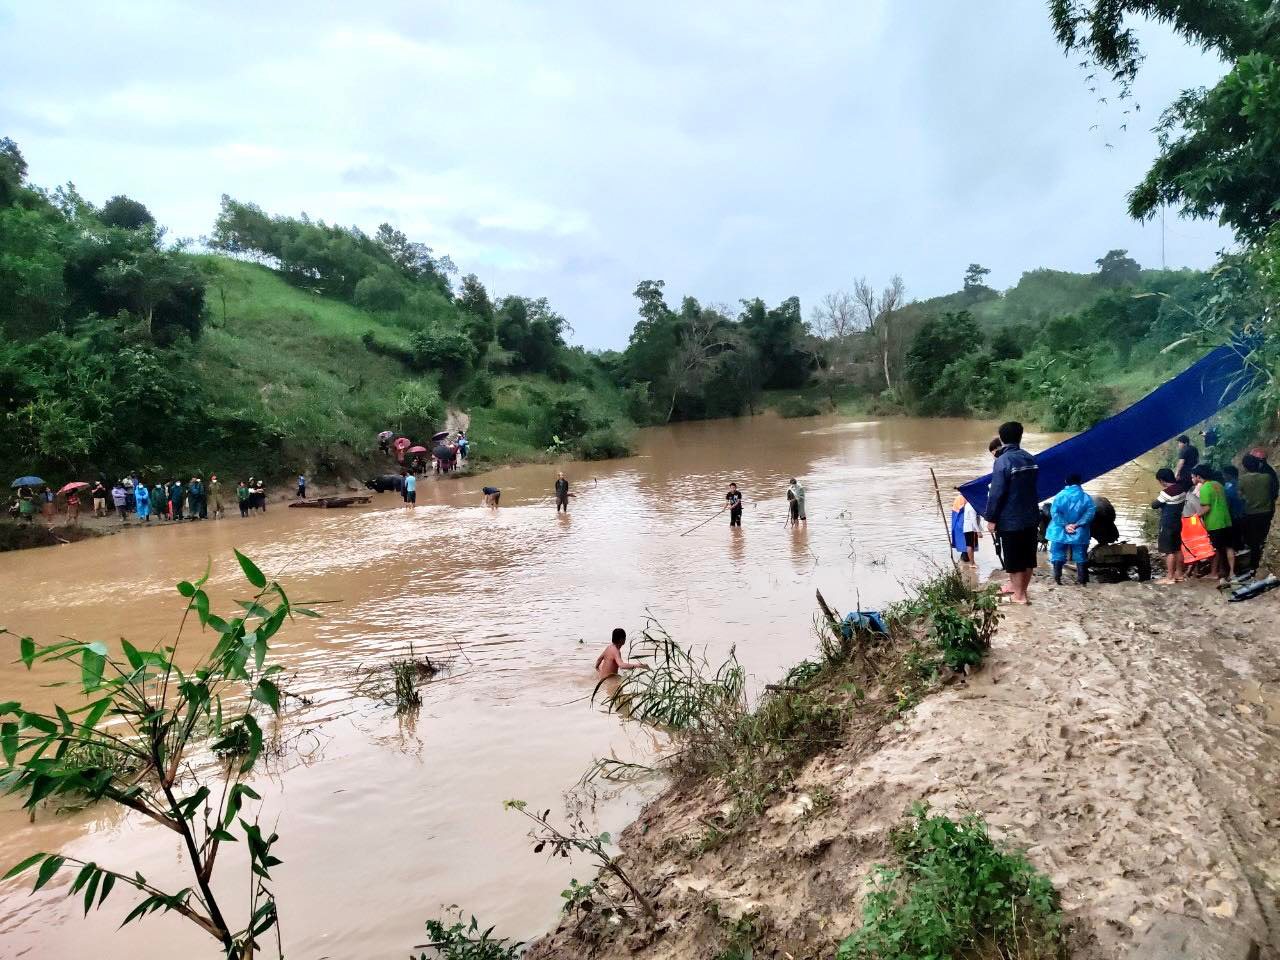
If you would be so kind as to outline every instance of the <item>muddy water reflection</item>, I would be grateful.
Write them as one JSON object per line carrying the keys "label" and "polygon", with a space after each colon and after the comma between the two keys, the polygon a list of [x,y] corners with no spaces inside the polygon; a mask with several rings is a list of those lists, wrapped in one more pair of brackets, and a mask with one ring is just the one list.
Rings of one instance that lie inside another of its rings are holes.
{"label": "muddy water reflection", "polygon": [[[421,485],[417,510],[407,511],[392,494],[354,511],[269,511],[265,516],[134,532],[68,547],[0,555],[0,624],[42,637],[151,640],[171,636],[180,608],[172,583],[213,563],[210,591],[219,610],[243,593],[230,549],[237,546],[301,597],[331,599],[324,619],[286,627],[273,650],[295,692],[315,699],[313,707],[293,707],[283,732],[288,749],[258,785],[282,836],[277,886],[287,954],[302,958],[396,956],[421,939],[423,920],[454,901],[516,936],[531,937],[552,922],[567,877],[589,875],[589,865],[549,864],[528,850],[523,820],[501,811],[508,796],[556,807],[595,756],[645,757],[654,747],[647,735],[588,708],[592,660],[616,624],[638,632],[648,611],[680,639],[721,655],[732,645],[759,684],[809,653],[814,587],[840,607],[878,605],[901,595],[901,584],[948,555],[927,468],[935,468],[945,489],[987,467],[990,425],[940,420],[866,423],[758,418],[647,431],[636,459],[567,467],[576,494],[569,516],[555,515],[549,496],[555,467],[501,469],[483,480],[503,488],[502,510],[480,508],[479,477]],[[215,955],[213,948],[176,919],[157,916],[116,934],[132,894],[118,890],[107,910],[84,921],[70,901],[0,887],[0,956],[27,957]],[[181,877],[177,845],[163,829],[100,811],[30,824],[10,807],[0,811],[0,864],[13,863],[30,850],[63,848],[106,864],[141,865],[149,878]],[[413,723],[351,695],[357,667],[384,662],[412,642],[419,651],[455,662],[451,674],[425,689],[423,710]],[[1149,493],[1136,472],[1096,486],[1120,508],[1122,528],[1134,532]],[[719,509],[727,482],[738,481],[747,502],[742,531],[729,531],[725,516],[682,538],[679,534]],[[43,679],[7,665],[0,669],[0,699],[44,700]],[[794,474],[807,486],[808,529],[786,530],[785,485]],[[598,807],[600,828],[617,831],[642,799],[632,792]],[[983,542],[983,569],[995,564],[988,541]],[[1029,436],[1036,450],[1050,439]]]}

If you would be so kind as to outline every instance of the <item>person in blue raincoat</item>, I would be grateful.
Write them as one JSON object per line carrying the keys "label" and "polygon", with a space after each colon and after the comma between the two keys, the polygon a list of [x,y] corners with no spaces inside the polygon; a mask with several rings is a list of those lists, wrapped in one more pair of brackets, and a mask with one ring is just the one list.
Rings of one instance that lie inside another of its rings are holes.
{"label": "person in blue raincoat", "polygon": [[1061,584],[1064,564],[1070,559],[1076,563],[1078,584],[1083,585],[1088,583],[1087,566],[1087,554],[1090,538],[1090,524],[1096,513],[1094,501],[1081,487],[1081,478],[1077,473],[1066,477],[1066,487],[1052,499],[1050,508],[1051,518],[1046,533],[1050,548],[1050,557],[1055,583]]}
{"label": "person in blue raincoat", "polygon": [[135,505],[137,517],[141,520],[150,521],[150,495],[146,484],[138,480],[135,484]]}

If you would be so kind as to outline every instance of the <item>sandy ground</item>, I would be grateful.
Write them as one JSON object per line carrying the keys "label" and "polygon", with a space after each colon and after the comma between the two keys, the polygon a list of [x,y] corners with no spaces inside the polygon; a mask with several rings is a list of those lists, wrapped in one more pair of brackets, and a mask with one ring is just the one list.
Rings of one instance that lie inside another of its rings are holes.
{"label": "sandy ground", "polygon": [[986,816],[996,835],[1026,849],[1033,862],[1052,877],[1062,894],[1075,958],[1124,958],[1175,921],[1191,930],[1193,939],[1178,952],[1162,948],[1146,957],[1248,956],[1246,949],[1214,954],[1194,938],[1225,935],[1237,945],[1256,942],[1263,960],[1280,956],[1280,591],[1236,605],[1203,583],[1172,588],[1138,583],[1057,587],[1037,581],[1032,608],[1010,608],[984,669],[967,681],[934,694],[868,744],[847,743],[812,760],[789,792],[743,835],[708,853],[695,853],[692,842],[721,799],[710,785],[667,790],[623,836],[624,862],[658,902],[661,920],[656,932],[619,928],[600,939],[569,919],[532,949],[530,957],[718,957],[727,945],[727,930],[737,918],[755,916],[755,957],[832,957],[835,944],[858,924],[864,876],[885,855],[885,832],[912,802],[923,798],[942,811],[976,810]]}

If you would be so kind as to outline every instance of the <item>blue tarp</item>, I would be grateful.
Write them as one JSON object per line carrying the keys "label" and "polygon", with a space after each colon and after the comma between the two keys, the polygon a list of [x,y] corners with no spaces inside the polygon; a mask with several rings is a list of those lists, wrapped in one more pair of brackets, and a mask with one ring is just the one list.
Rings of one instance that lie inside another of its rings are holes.
{"label": "blue tarp", "polygon": [[[1218,348],[1131,406],[1088,430],[1035,455],[1038,466],[1037,489],[1039,501],[1049,500],[1064,488],[1066,476],[1076,472],[1087,482],[1133,460],[1205,420],[1240,397],[1254,385],[1257,373],[1246,362],[1247,347],[1229,345]],[[990,473],[958,487],[961,493],[981,515],[985,515]]]}

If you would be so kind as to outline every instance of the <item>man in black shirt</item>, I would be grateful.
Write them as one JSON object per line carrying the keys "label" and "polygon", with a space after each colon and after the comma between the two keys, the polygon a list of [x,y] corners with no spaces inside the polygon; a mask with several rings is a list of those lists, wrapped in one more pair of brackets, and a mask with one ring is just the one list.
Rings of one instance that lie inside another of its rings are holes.
{"label": "man in black shirt", "polygon": [[728,492],[725,497],[730,513],[730,527],[741,527],[742,503],[742,494],[738,491],[736,483],[730,483]]}
{"label": "man in black shirt", "polygon": [[1194,483],[1192,476],[1192,471],[1199,463],[1199,452],[1190,442],[1189,437],[1185,434],[1177,437],[1178,451],[1178,456],[1174,470],[1175,476],[1178,482],[1183,485],[1184,490],[1190,490]]}
{"label": "man in black shirt", "polygon": [[557,513],[562,510],[567,513],[569,493],[569,483],[565,477],[563,471],[560,471],[554,485],[556,508]]}

